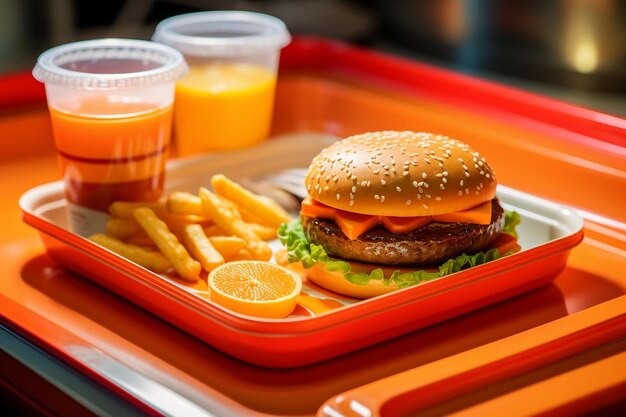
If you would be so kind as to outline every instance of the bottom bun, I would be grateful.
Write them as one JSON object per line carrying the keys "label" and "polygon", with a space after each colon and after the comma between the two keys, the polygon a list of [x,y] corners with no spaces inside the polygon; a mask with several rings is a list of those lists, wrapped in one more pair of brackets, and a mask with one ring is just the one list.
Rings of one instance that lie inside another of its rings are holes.
{"label": "bottom bun", "polygon": [[317,285],[337,293],[357,298],[365,299],[374,297],[392,292],[399,288],[394,284],[385,285],[384,281],[378,280],[370,280],[369,284],[363,285],[353,284],[344,277],[343,273],[338,271],[332,272],[327,270],[325,265],[321,263],[316,263],[310,268],[305,270],[306,277]]}

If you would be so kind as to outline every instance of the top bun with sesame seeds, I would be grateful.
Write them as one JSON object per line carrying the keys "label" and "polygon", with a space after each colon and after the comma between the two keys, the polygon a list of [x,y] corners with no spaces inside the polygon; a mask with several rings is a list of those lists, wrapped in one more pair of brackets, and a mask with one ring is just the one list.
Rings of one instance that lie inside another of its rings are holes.
{"label": "top bun with sesame seeds", "polygon": [[449,137],[430,133],[407,131],[381,131],[359,134],[339,141],[322,151],[311,163],[305,182],[308,192],[314,200],[334,208],[361,214],[406,217],[427,216],[462,211],[494,199],[497,185],[493,170],[481,155],[467,144]]}

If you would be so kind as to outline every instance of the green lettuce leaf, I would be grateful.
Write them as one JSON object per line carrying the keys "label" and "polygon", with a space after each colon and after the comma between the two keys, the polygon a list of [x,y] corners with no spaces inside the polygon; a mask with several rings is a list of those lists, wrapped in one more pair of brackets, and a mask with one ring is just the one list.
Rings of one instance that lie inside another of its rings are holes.
{"label": "green lettuce leaf", "polygon": [[[359,285],[365,285],[371,280],[381,280],[387,285],[394,283],[400,288],[405,288],[442,277],[459,271],[495,260],[502,256],[497,249],[491,249],[485,252],[481,252],[471,255],[463,254],[448,260],[435,271],[426,271],[422,270],[407,272],[395,271],[389,276],[385,276],[381,268],[375,269],[369,273],[351,271],[351,265],[345,261],[330,258],[322,246],[310,242],[299,220],[288,223],[283,223],[278,230],[278,236],[287,249],[289,262],[301,262],[305,268],[309,268],[318,262],[323,263],[328,271],[333,272],[337,271],[342,273],[350,282]],[[515,212],[506,212],[505,232],[517,237],[515,227],[521,220],[519,214]]]}
{"label": "green lettuce leaf", "polygon": [[510,235],[518,239],[518,235],[516,231],[516,226],[521,223],[521,216],[515,211],[505,211],[505,224],[503,228],[502,232]]}

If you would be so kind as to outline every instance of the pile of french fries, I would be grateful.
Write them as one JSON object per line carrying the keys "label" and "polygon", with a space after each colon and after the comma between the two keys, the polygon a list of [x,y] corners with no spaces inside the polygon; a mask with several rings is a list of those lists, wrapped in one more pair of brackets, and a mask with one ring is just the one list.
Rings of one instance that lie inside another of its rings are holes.
{"label": "pile of french fries", "polygon": [[288,213],[271,199],[253,193],[222,175],[215,175],[210,179],[214,192],[202,187],[197,195],[184,192],[174,192],[161,202],[115,202],[108,208],[112,217],[108,223],[105,234],[93,234],[90,239],[102,246],[156,273],[167,273],[173,270],[182,278],[189,281],[198,281],[202,270],[209,272],[218,266],[230,261],[249,259],[268,261],[273,254],[267,242],[274,239],[280,224],[290,220]]}

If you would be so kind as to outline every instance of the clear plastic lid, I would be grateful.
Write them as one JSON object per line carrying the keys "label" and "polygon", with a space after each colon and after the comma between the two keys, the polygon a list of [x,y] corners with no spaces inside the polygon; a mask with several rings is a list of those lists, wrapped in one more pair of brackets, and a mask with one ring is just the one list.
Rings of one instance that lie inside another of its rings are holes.
{"label": "clear plastic lid", "polygon": [[249,55],[282,48],[291,42],[291,37],[284,23],[275,17],[258,13],[239,11],[211,11],[186,14],[169,18],[158,24],[152,39],[156,41],[173,47],[185,54],[202,57]]}
{"label": "clear plastic lid", "polygon": [[150,41],[111,38],[71,43],[52,48],[40,55],[32,75],[41,82],[72,88],[92,90],[107,90],[154,86],[176,81],[189,70],[181,53],[171,47]]}

